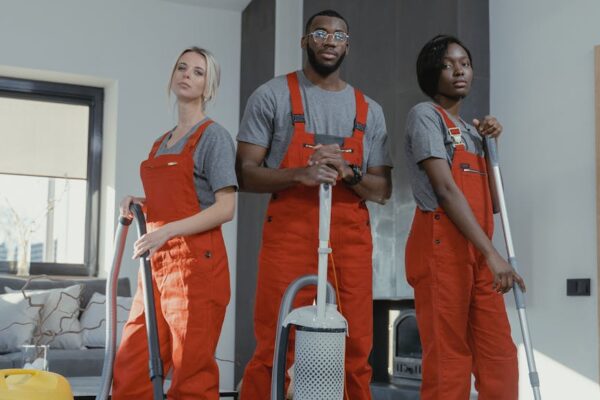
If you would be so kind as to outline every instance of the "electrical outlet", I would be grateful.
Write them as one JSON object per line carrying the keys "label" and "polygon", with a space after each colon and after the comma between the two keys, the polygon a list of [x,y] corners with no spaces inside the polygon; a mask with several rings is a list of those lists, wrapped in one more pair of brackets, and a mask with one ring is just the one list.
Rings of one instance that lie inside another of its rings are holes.
{"label": "electrical outlet", "polygon": [[591,296],[591,279],[567,279],[567,296]]}

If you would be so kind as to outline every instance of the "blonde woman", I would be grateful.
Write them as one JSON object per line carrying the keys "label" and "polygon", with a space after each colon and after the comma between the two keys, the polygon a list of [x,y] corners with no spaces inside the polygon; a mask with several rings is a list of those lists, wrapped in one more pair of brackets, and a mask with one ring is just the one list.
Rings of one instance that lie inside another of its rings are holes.
{"label": "blonde woman", "polygon": [[[205,115],[205,104],[215,97],[219,82],[219,67],[211,52],[193,46],[182,52],[175,63],[169,83],[169,90],[177,98],[178,114],[178,125],[155,141],[147,160],[143,161],[140,168],[145,197],[125,196],[120,205],[121,216],[128,216],[131,202],[143,204],[147,213],[148,233],[134,243],[134,257],[139,257],[148,250],[151,257],[159,339],[165,375],[172,368],[172,381],[168,396],[171,400],[204,399],[217,400],[219,396],[219,381],[218,368],[214,356],[230,294],[230,287],[227,257],[220,226],[234,216],[237,182],[234,169],[235,151],[233,142],[228,132]],[[113,399],[152,399],[152,390],[148,375],[148,354],[143,300],[139,282],[138,288],[116,357],[114,370]]]}

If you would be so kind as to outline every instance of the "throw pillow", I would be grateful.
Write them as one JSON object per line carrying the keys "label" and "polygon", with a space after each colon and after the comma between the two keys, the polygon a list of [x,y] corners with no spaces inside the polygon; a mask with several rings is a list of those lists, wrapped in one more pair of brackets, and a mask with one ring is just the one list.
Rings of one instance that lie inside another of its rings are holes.
{"label": "throw pillow", "polygon": [[[99,347],[105,347],[106,337],[106,296],[96,291],[91,298],[86,308],[82,313],[80,321],[83,332],[83,345],[90,348]],[[128,318],[133,299],[132,297],[123,297],[117,296],[117,347],[120,343],[123,327]]]}
{"label": "throw pillow", "polygon": [[[80,298],[83,286],[78,284],[64,288],[60,288],[45,290],[25,290],[26,295],[32,295],[46,294],[46,298],[41,317],[41,329],[33,332],[34,335],[41,333],[42,337],[35,340],[39,344],[48,344],[51,348],[66,349],[81,349],[83,345],[81,331],[81,326],[79,321],[80,305]],[[16,292],[22,296],[21,291],[5,288],[7,293]]]}
{"label": "throw pillow", "polygon": [[[38,312],[40,308],[30,307],[28,302],[21,293],[0,294],[0,353],[4,353],[20,351],[20,346],[30,343],[33,331],[39,320]],[[42,306],[45,302],[45,295],[32,296],[32,304]]]}

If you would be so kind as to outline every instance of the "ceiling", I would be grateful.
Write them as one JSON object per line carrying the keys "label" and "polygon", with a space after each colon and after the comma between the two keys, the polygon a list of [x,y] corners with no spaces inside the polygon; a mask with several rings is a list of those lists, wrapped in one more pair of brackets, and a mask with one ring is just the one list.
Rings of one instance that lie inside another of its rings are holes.
{"label": "ceiling", "polygon": [[252,0],[162,0],[170,2],[182,4],[193,5],[204,7],[217,8],[230,10],[237,11],[243,11],[250,2]]}

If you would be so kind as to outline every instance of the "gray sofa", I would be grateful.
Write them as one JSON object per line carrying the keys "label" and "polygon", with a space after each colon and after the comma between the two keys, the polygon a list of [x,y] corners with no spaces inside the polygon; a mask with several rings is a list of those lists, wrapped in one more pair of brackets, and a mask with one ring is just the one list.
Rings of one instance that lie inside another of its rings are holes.
{"label": "gray sofa", "polygon": [[[67,377],[90,376],[97,376],[101,375],[104,356],[104,348],[99,348],[74,350],[68,349],[50,349],[48,355],[49,370]],[[106,279],[94,278],[77,278],[79,279],[49,280],[37,279],[31,282],[26,289],[47,289],[67,287],[76,284],[83,284],[84,286],[81,297],[81,308],[84,309],[87,305],[94,292],[105,294]],[[19,368],[21,363],[21,352],[0,354],[0,369]],[[17,290],[21,289],[26,283],[26,279],[8,276],[0,276],[0,294],[5,293],[5,287]],[[125,297],[131,296],[129,278],[120,278],[118,285],[117,295]]]}

